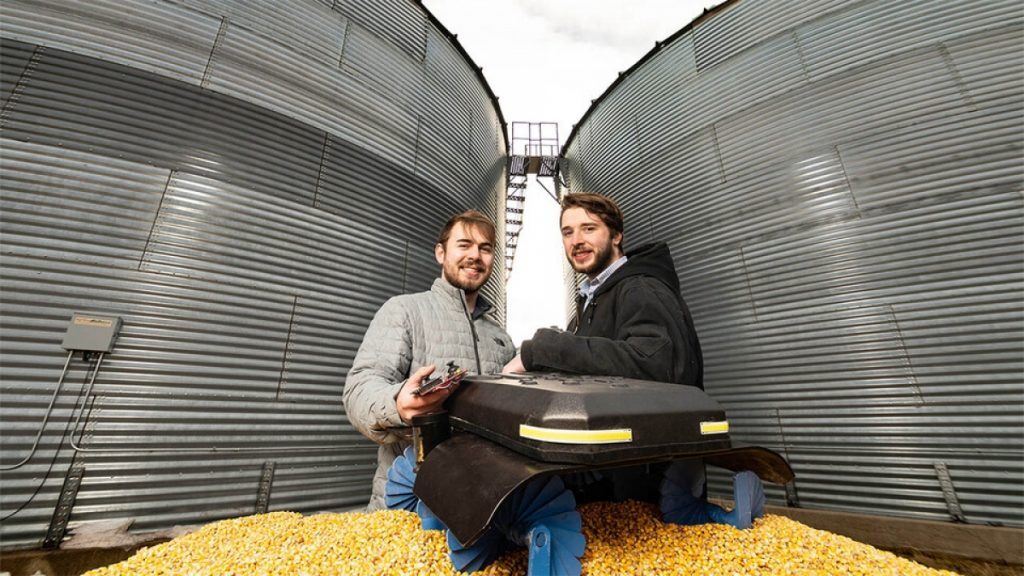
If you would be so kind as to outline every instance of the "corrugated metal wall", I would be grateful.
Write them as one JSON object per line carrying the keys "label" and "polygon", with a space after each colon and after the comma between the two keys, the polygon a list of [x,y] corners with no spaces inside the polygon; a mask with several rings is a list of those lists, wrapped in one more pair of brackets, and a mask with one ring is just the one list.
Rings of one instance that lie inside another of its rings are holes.
{"label": "corrugated metal wall", "polygon": [[[570,190],[604,192],[620,200],[627,216],[626,245],[661,238],[669,243],[704,347],[707,390],[726,405],[737,439],[779,449],[795,467],[797,496],[801,506],[943,520],[955,515],[954,495],[967,522],[1024,525],[1024,163],[1024,61],[1021,57],[1023,12],[1017,2],[952,3],[943,1],[777,2],[731,1],[687,26],[641,60],[590,109],[564,147]],[[716,475],[712,492],[729,494],[724,476]],[[953,489],[943,492],[943,466]],[[782,502],[782,491],[772,488],[771,498]]]}
{"label": "corrugated metal wall", "polygon": [[[274,465],[269,508],[310,512],[361,507],[368,500],[376,449],[349,426],[341,404],[342,381],[373,313],[390,295],[427,289],[438,273],[432,241],[448,215],[475,206],[503,223],[505,141],[502,117],[489,90],[460,47],[420,4],[412,1],[255,3],[231,0],[164,2],[4,1],[0,75],[2,168],[2,355],[0,537],[5,548],[40,545],[69,512],[69,527],[97,519],[135,518],[138,531],[254,513],[265,462]],[[125,323],[113,353],[104,360],[83,413],[90,363],[75,357],[34,453],[32,449],[66,359],[60,344],[73,311],[120,315]],[[504,310],[503,260],[500,253],[486,295]],[[71,507],[69,487],[79,472],[83,480]]]}

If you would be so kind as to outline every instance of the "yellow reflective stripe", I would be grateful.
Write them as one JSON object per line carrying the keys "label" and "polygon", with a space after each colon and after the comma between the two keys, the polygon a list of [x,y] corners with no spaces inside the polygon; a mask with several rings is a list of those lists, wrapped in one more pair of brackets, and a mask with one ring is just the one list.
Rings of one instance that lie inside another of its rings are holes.
{"label": "yellow reflective stripe", "polygon": [[700,422],[700,431],[702,435],[729,433],[729,426],[728,421],[718,421],[716,422]]}
{"label": "yellow reflective stripe", "polygon": [[520,424],[520,437],[546,442],[574,444],[598,444],[632,442],[632,429],[581,430],[546,428]]}

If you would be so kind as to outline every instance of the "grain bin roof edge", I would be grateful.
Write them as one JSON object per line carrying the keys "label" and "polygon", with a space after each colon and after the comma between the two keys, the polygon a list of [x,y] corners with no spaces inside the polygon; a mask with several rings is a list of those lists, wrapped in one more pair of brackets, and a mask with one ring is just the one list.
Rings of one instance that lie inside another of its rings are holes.
{"label": "grain bin roof edge", "polygon": [[591,105],[574,125],[565,143],[560,151],[560,157],[564,157],[576,134],[578,129],[589,117],[598,105],[625,79],[634,71],[656,55],[665,47],[672,43],[680,36],[693,29],[696,25],[713,16],[731,5],[735,4],[740,0],[724,0],[723,2],[710,8],[705,8],[703,12],[689,23],[663,40],[656,42],[654,47],[624,72],[619,73],[616,78],[599,97],[593,100]]}
{"label": "grain bin roof edge", "polygon": [[417,0],[417,3],[423,11],[431,23],[449,39],[453,45],[466,60],[482,84],[495,108],[502,131],[506,154],[509,148],[509,141],[507,131],[507,124],[497,98],[482,72],[482,68],[478,66],[454,35],[437,19],[421,0]]}

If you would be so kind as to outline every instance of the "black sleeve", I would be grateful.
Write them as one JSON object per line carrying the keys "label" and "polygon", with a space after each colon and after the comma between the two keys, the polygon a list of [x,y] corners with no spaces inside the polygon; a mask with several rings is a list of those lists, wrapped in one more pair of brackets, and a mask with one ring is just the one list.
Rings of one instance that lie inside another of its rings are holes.
{"label": "black sleeve", "polygon": [[539,329],[531,340],[524,341],[521,349],[524,366],[529,370],[548,370],[587,374],[617,376],[671,382],[673,371],[673,348],[670,328],[667,323],[672,322],[678,313],[673,311],[677,299],[667,287],[657,280],[644,278],[619,291],[615,303],[617,320],[614,334],[609,337],[587,337],[549,329]]}

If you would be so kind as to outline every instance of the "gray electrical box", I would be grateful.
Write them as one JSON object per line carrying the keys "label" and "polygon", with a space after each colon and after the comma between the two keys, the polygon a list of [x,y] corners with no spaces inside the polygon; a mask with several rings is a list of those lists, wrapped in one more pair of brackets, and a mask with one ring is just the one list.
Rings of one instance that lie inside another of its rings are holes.
{"label": "gray electrical box", "polygon": [[121,317],[82,313],[74,313],[62,344],[62,348],[69,351],[104,352],[111,352],[122,323]]}

